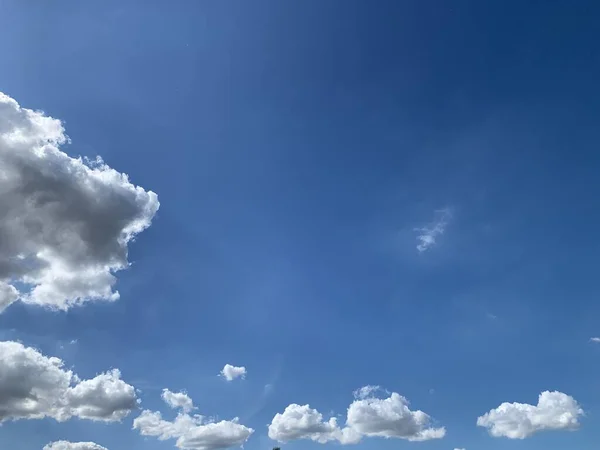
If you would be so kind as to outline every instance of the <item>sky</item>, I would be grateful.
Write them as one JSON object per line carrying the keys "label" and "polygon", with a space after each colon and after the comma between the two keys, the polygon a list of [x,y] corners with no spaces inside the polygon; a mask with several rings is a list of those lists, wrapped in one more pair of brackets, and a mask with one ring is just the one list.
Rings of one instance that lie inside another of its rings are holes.
{"label": "sky", "polygon": [[598,120],[600,109],[599,3],[592,1],[360,0],[172,0],[0,0],[0,447],[15,450],[183,450],[357,448],[363,450],[592,450],[600,440],[600,287],[598,283],[600,164]]}

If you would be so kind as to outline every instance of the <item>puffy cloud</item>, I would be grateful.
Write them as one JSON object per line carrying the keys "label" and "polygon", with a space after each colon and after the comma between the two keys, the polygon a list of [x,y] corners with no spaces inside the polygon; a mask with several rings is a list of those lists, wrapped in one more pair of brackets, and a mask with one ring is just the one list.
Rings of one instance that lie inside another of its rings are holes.
{"label": "puffy cloud", "polygon": [[223,420],[218,422],[207,420],[202,415],[190,415],[186,413],[179,413],[173,421],[164,420],[160,412],[145,410],[133,421],[133,428],[139,431],[141,435],[156,437],[160,440],[176,439],[176,447],[185,450],[215,450],[224,449],[235,446],[241,446],[252,434],[254,430],[238,423],[238,418],[228,421]]}
{"label": "puffy cloud", "polygon": [[[592,337],[591,339],[590,337],[590,342],[596,343],[600,343],[600,337]],[[0,308],[1,306],[1,296],[0,298]]]}
{"label": "puffy cloud", "polygon": [[426,251],[435,245],[436,241],[439,236],[443,235],[450,220],[452,215],[450,209],[446,208],[435,212],[436,216],[433,222],[424,227],[414,228],[419,234],[417,238],[418,243],[416,248],[421,253]]}
{"label": "puffy cloud", "polygon": [[442,438],[445,434],[445,428],[434,428],[430,426],[431,418],[422,411],[410,411],[408,401],[397,393],[392,393],[389,398],[383,399],[375,398],[370,395],[379,387],[366,386],[354,392],[356,399],[348,408],[345,428],[340,428],[335,417],[325,420],[321,413],[307,405],[290,404],[283,412],[275,415],[269,427],[269,437],[280,442],[286,442],[299,439],[308,439],[321,443],[336,440],[343,444],[351,444],[359,442],[363,436],[375,436],[389,438],[399,438],[411,441],[421,441]]}
{"label": "puffy cloud", "polygon": [[117,369],[101,374],[92,379],[82,381],[70,370],[65,370],[63,361],[58,358],[45,356],[35,349],[23,345],[17,342],[6,341],[0,343],[0,423],[7,420],[52,418],[62,422],[74,417],[105,422],[119,421],[137,407],[137,400],[134,388],[120,379],[121,374]]}
{"label": "puffy cloud", "polygon": [[130,411],[136,407],[137,403],[136,393],[134,387],[126,383],[120,379],[121,375],[119,369],[115,369],[99,375],[92,379],[79,382],[77,385],[69,389],[66,394],[66,399],[73,415],[80,418],[94,420],[109,421],[119,421],[129,414]]}
{"label": "puffy cloud", "polygon": [[517,403],[503,403],[477,419],[477,425],[488,429],[491,436],[498,437],[506,437],[512,439],[525,439],[540,431],[553,430],[576,430],[579,426],[578,418],[585,413],[573,397],[557,391],[552,392],[546,391],[540,394],[537,405]]}
{"label": "puffy cloud", "polygon": [[194,409],[193,402],[191,398],[184,392],[175,393],[170,391],[169,389],[163,389],[162,398],[170,407],[174,409],[181,408],[185,413],[189,412]]}
{"label": "puffy cloud", "polygon": [[112,169],[99,159],[91,162],[69,156],[59,148],[68,141],[62,123],[37,111],[21,108],[17,102],[0,92],[0,215],[0,311],[18,298],[25,302],[59,310],[64,310],[90,300],[115,301],[120,295],[113,288],[116,281],[114,273],[128,267],[127,254],[128,243],[139,233],[149,226],[159,206],[156,194],[130,183],[127,176]]}
{"label": "puffy cloud", "polygon": [[227,363],[219,374],[224,377],[228,382],[240,377],[244,379],[247,372],[245,367],[238,367],[228,364]]}
{"label": "puffy cloud", "polygon": [[[286,442],[301,439],[309,439],[320,443],[324,443],[334,440],[342,440],[343,436],[340,427],[338,426],[337,419],[333,417],[326,421],[324,421],[322,414],[308,405],[289,404],[285,409],[283,413],[277,413],[268,428],[268,434],[271,439],[281,442]],[[361,439],[357,435],[356,439]]]}
{"label": "puffy cloud", "polygon": [[387,399],[369,398],[354,401],[347,410],[347,425],[359,433],[366,436],[376,436],[388,438],[400,438],[412,441],[421,441],[442,438],[445,434],[445,428],[430,428],[431,417],[420,410],[411,411],[407,399],[397,393],[392,393]]}
{"label": "puffy cloud", "polygon": [[109,450],[102,446],[92,442],[82,442],[74,443],[66,441],[57,441],[44,446],[43,450]]}

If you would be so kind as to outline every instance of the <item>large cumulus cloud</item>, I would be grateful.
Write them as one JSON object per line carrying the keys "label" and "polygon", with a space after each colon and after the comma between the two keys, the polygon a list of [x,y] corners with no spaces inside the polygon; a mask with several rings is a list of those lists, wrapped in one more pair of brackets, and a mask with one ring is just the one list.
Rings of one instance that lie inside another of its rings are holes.
{"label": "large cumulus cloud", "polygon": [[149,226],[159,206],[156,194],[131,184],[127,176],[109,167],[99,159],[91,162],[69,156],[59,148],[68,141],[62,122],[43,113],[21,107],[15,100],[0,92],[0,311],[18,299],[25,302],[62,310],[89,300],[115,301],[120,295],[114,288],[116,280],[114,273],[127,267],[127,245],[135,236]]}

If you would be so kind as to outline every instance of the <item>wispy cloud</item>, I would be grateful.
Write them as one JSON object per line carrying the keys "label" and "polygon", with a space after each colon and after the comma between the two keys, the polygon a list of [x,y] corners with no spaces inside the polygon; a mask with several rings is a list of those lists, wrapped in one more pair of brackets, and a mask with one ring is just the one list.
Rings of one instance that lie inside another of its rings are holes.
{"label": "wispy cloud", "polygon": [[596,343],[600,343],[600,337],[592,337],[591,339],[590,337],[590,342]]}
{"label": "wispy cloud", "polygon": [[435,218],[431,223],[423,227],[418,227],[413,229],[419,233],[417,237],[418,242],[416,248],[421,253],[426,251],[436,244],[436,241],[439,236],[443,235],[449,222],[452,217],[451,211],[448,207],[440,210],[435,211]]}

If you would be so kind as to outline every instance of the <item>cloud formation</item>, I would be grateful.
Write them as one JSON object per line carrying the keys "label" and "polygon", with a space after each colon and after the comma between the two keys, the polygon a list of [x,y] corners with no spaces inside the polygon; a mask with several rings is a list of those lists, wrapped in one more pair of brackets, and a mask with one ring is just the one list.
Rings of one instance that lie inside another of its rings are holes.
{"label": "cloud formation", "polygon": [[121,420],[137,407],[138,401],[134,388],[120,379],[121,373],[116,369],[103,373],[89,380],[82,381],[71,370],[65,370],[63,361],[59,358],[44,356],[37,350],[12,341],[0,342],[0,423],[9,420],[53,418],[61,423],[74,417],[96,421],[113,422]]}
{"label": "cloud formation", "polygon": [[168,389],[164,389],[161,396],[163,400],[169,406],[174,409],[182,409],[182,411],[186,413],[192,411],[194,408],[192,399],[184,392],[180,392],[176,393],[172,392]]}
{"label": "cloud formation", "polygon": [[391,393],[388,398],[382,399],[371,396],[376,389],[372,386],[366,386],[354,392],[356,400],[350,404],[347,412],[346,427],[340,428],[335,417],[324,420],[322,414],[308,405],[290,404],[283,412],[275,415],[269,427],[269,437],[280,442],[287,442],[299,439],[308,439],[321,443],[332,441],[337,441],[343,444],[351,444],[359,442],[364,437],[373,437],[396,438],[412,441],[422,441],[442,438],[445,434],[445,428],[431,428],[431,417],[420,410],[414,411],[410,410],[408,400],[396,393]]}
{"label": "cloud formation", "polygon": [[227,363],[219,374],[224,377],[227,381],[232,381],[237,378],[245,378],[247,372],[245,367],[238,367],[228,364]]}
{"label": "cloud formation", "polygon": [[546,391],[540,394],[537,405],[517,403],[503,403],[477,419],[477,425],[488,429],[490,435],[494,437],[505,437],[511,439],[524,439],[530,437],[536,433],[549,430],[576,430],[579,426],[579,417],[584,415],[584,411],[573,397],[557,391],[552,392]]}
{"label": "cloud formation", "polygon": [[590,337],[590,342],[595,343],[600,343],[600,337],[592,337],[591,339]]}
{"label": "cloud formation", "polygon": [[82,442],[74,443],[66,441],[58,441],[51,443],[44,446],[43,450],[109,450],[102,446],[92,442]]}
{"label": "cloud formation", "polygon": [[180,412],[173,421],[164,420],[160,412],[145,410],[133,421],[133,428],[139,431],[141,435],[156,437],[160,440],[176,439],[177,448],[185,450],[215,450],[224,449],[235,446],[241,446],[254,433],[253,429],[240,424],[238,418],[228,421],[223,420],[218,422],[209,420],[200,415],[190,415],[185,412]]}
{"label": "cloud formation", "polygon": [[119,292],[113,289],[116,282],[114,273],[127,267],[128,243],[139,233],[148,227],[159,206],[156,194],[130,183],[127,175],[118,172],[108,166],[100,159],[89,161],[70,157],[59,148],[69,141],[61,122],[38,111],[23,108],[8,95],[0,94],[0,312],[18,299],[24,302],[62,311],[91,300],[113,301],[119,298]]}
{"label": "cloud formation", "polygon": [[418,242],[416,248],[421,253],[426,251],[436,244],[436,241],[439,236],[443,235],[452,216],[450,209],[446,208],[435,211],[435,220],[427,226],[415,228],[418,233],[417,240]]}

